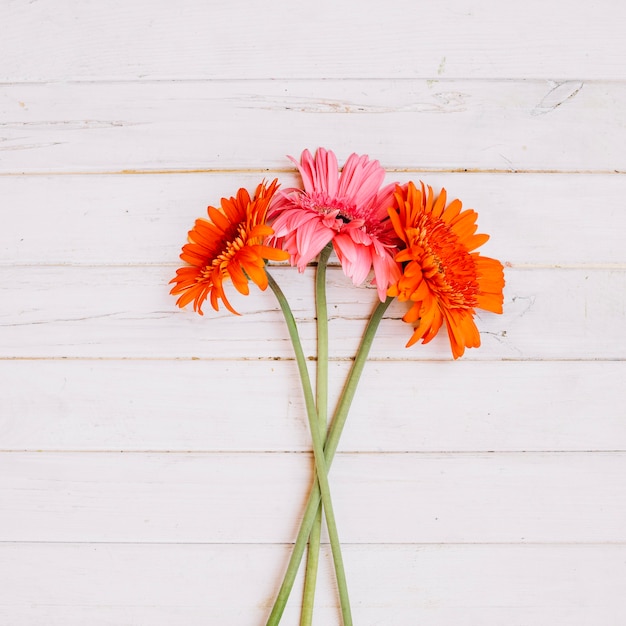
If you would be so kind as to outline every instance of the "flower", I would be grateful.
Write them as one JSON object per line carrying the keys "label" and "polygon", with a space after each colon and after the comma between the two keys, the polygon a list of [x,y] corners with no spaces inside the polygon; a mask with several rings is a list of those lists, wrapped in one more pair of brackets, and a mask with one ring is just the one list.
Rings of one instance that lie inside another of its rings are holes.
{"label": "flower", "polygon": [[488,235],[476,233],[476,211],[463,209],[460,200],[453,200],[446,208],[446,193],[444,188],[435,200],[430,185],[426,194],[423,183],[420,190],[411,182],[395,190],[397,208],[388,211],[396,233],[406,245],[394,258],[403,265],[403,272],[398,281],[390,287],[388,294],[402,301],[409,301],[413,304],[402,320],[414,325],[415,331],[407,344],[407,348],[421,339],[424,344],[431,341],[445,321],[454,358],[462,356],[466,347],[479,347],[480,337],[473,318],[475,307],[502,314],[504,278],[502,264],[497,260],[482,256],[474,251],[488,240]]}
{"label": "flower", "polygon": [[[170,293],[178,295],[177,305],[183,307],[192,302],[194,310],[202,315],[202,305],[209,296],[212,307],[217,311],[220,298],[229,311],[236,313],[224,294],[224,281],[230,278],[240,294],[248,295],[250,279],[263,290],[269,286],[276,297],[286,324],[300,377],[313,448],[315,475],[285,575],[267,622],[268,626],[279,625],[308,544],[302,611],[303,621],[310,622],[313,610],[323,510],[334,564],[343,625],[352,624],[350,602],[328,477],[328,473],[377,329],[394,297],[411,305],[402,319],[415,327],[407,346],[431,341],[445,322],[454,359],[463,355],[466,348],[480,346],[480,337],[473,319],[476,307],[502,314],[504,280],[502,264],[475,251],[490,238],[477,232],[476,211],[464,209],[458,199],[446,205],[447,195],[445,189],[435,198],[431,187],[393,184],[382,187],[385,173],[378,161],[370,161],[368,157],[351,154],[340,174],[335,154],[320,147],[314,156],[306,149],[299,164],[292,158],[301,174],[303,186],[278,192],[278,181],[258,185],[253,200],[244,188],[230,199],[222,198],[219,208],[208,206],[208,218],[197,219],[180,256],[188,265],[177,270]],[[329,366],[326,267],[332,244],[344,271],[356,285],[364,281],[373,268],[379,301],[371,314],[331,420],[327,420]],[[314,395],[307,361],[295,316],[281,288],[265,266],[266,260],[290,260],[301,272],[316,255],[315,301],[317,346],[316,389]]]}
{"label": "flower", "polygon": [[204,301],[209,297],[212,307],[217,311],[220,298],[228,310],[236,314],[225,295],[223,283],[229,277],[238,291],[247,296],[249,292],[248,279],[252,280],[261,290],[265,290],[268,284],[264,260],[287,260],[288,254],[282,250],[264,244],[265,238],[274,232],[266,223],[268,206],[278,187],[276,178],[269,186],[264,182],[258,185],[253,200],[246,189],[240,188],[236,197],[222,198],[220,208],[208,206],[208,218],[197,219],[193,228],[188,234],[189,243],[184,244],[180,258],[190,265],[177,270],[175,278],[169,283],[176,283],[170,294],[181,294],[176,303],[182,308],[193,301],[194,310],[201,314]]}
{"label": "flower", "polygon": [[302,153],[300,164],[289,156],[300,172],[304,189],[287,189],[278,194],[270,210],[270,219],[275,232],[274,238],[289,252],[292,265],[296,265],[301,272],[320,252],[331,241],[345,274],[358,286],[364,281],[372,268],[380,299],[384,302],[388,286],[400,277],[400,269],[394,258],[398,243],[386,211],[393,201],[394,183],[381,188],[386,172],[377,161],[370,161],[368,156],[349,155],[340,175],[335,153],[319,147],[314,157],[307,149]]}

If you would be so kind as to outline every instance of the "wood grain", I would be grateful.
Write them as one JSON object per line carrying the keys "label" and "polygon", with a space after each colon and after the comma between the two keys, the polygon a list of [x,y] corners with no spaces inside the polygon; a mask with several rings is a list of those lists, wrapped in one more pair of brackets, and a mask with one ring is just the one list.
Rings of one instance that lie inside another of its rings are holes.
{"label": "wood grain", "polygon": [[[116,451],[310,452],[311,444],[295,362],[287,360],[65,360],[0,360],[0,438],[3,450]],[[368,363],[341,440],[340,450],[348,452],[384,452],[595,451],[626,450],[626,424],[622,405],[614,400],[626,376],[626,361],[440,361],[375,361]],[[349,362],[341,361],[330,364],[331,408],[335,403],[349,369]],[[245,381],[246,392],[253,400],[254,410],[247,410],[235,388],[236,381]]]}
{"label": "wood grain", "polygon": [[[312,477],[311,455],[278,454],[238,454],[26,453],[1,454],[0,459],[3,514],[0,524],[0,541],[238,543],[243,536],[251,543],[274,543],[294,541]],[[621,496],[626,488],[626,452],[569,453],[427,454],[405,453],[393,454],[360,453],[339,455],[332,467],[332,489],[341,539],[348,543],[561,543],[623,543],[626,539],[626,517]]]}
{"label": "wood grain", "polygon": [[388,168],[421,170],[576,171],[625,172],[626,164],[623,147],[626,140],[625,83],[617,82],[531,80],[527,81],[435,80],[381,80],[153,82],[19,84],[3,85],[0,103],[0,173],[82,172],[190,169],[199,170],[292,168],[285,154],[299,155],[304,148],[322,146],[335,150],[342,162],[351,152],[370,154]]}
{"label": "wood grain", "polygon": [[468,5],[457,0],[425,6],[406,0],[395,0],[382,5],[375,0],[365,0],[357,6],[324,0],[311,5],[275,0],[268,6],[239,1],[203,3],[186,0],[177,3],[113,0],[104,7],[73,0],[60,7],[51,0],[29,3],[22,0],[8,5],[4,16],[13,26],[0,45],[3,68],[1,81],[117,80],[235,78],[283,79],[288,78],[430,77],[529,78],[624,79],[623,32],[626,16],[623,6],[610,0],[600,0],[593,5],[573,2],[564,12],[563,6],[533,0],[510,6],[488,0],[480,0]]}
{"label": "wood grain", "polygon": [[[176,623],[218,623],[244,626],[262,624],[268,615],[277,584],[288,556],[289,545],[119,544],[15,544],[0,544],[0,558],[12,568],[0,568],[0,583],[4,592],[0,606],[6,619],[27,626],[39,626],[42,621],[80,626],[86,623],[111,624],[146,622],[160,626]],[[354,606],[355,623],[374,626],[390,622],[402,626],[418,623],[433,626],[516,623],[549,626],[556,624],[589,625],[600,615],[608,623],[620,624],[626,617],[623,599],[626,553],[625,545],[571,544],[533,545],[399,545],[346,545],[344,550]],[[324,549],[315,614],[320,623],[335,624],[337,617],[336,597],[332,583],[329,551]],[[290,626],[300,620],[296,598],[288,606],[283,623]],[[297,579],[296,594],[301,588],[302,578]]]}
{"label": "wood grain", "polygon": [[[278,177],[284,187],[300,183],[293,172],[265,171],[220,173],[87,176],[0,176],[1,212],[5,219],[0,230],[0,265],[49,264],[115,265],[176,264],[188,231],[198,217],[206,216],[206,207],[234,194],[240,186],[252,191],[262,179]],[[626,266],[626,253],[622,242],[626,219],[622,198],[626,196],[626,176],[565,174],[416,173],[397,172],[388,175],[389,182],[424,181],[437,191],[446,188],[450,198],[459,197],[466,208],[474,208],[479,214],[479,230],[492,236],[481,252],[511,265],[576,266]]]}
{"label": "wood grain", "polygon": [[[223,309],[215,314],[208,304],[204,318],[188,310],[176,310],[167,284],[175,272],[169,267],[62,267],[18,266],[0,269],[1,282],[11,288],[12,298],[0,301],[0,357],[5,358],[97,357],[116,358],[292,358],[293,350],[273,293],[255,290],[248,298],[234,293],[231,302],[243,316],[235,316]],[[626,289],[626,271],[613,269],[519,270],[509,268],[506,273],[505,303],[506,317],[483,312],[477,322],[483,336],[481,350],[468,350],[466,358],[483,360],[502,359],[587,359],[624,359],[626,352],[626,311],[622,295]],[[366,322],[378,299],[374,288],[354,288],[339,268],[329,268],[328,292],[332,358],[353,358]],[[445,333],[440,333],[429,345],[404,348],[413,330],[399,319],[408,309],[405,303],[394,302],[381,325],[371,352],[372,358],[401,360],[450,359],[450,347]],[[291,302],[307,356],[314,354],[316,330],[313,315],[313,270],[301,275],[294,268],[282,266],[271,270]]]}

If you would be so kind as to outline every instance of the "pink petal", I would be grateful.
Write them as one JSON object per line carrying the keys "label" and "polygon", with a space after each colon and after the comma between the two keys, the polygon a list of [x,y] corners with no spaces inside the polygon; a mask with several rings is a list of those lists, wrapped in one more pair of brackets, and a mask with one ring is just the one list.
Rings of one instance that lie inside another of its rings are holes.
{"label": "pink petal", "polygon": [[297,254],[298,256],[297,262],[298,268],[302,270],[311,260],[316,257],[325,246],[333,237],[334,231],[322,225],[319,220],[312,220],[301,226],[295,233],[296,237]]}
{"label": "pink petal", "polygon": [[328,151],[323,148],[319,148],[316,153],[315,161],[316,169],[316,185],[315,190],[326,194],[331,197],[337,196],[338,182],[338,165],[336,157],[332,151]]}
{"label": "pink petal", "polygon": [[315,170],[313,157],[307,148],[302,152],[300,165],[292,156],[287,157],[296,165],[302,178],[304,188],[307,193],[313,193],[315,189]]}
{"label": "pink petal", "polygon": [[394,206],[394,193],[397,183],[391,183],[383,187],[379,190],[372,207],[372,215],[381,222],[388,217],[388,209]]}
{"label": "pink petal", "polygon": [[358,285],[364,282],[370,271],[372,264],[371,249],[366,246],[356,244],[349,235],[343,233],[336,236],[333,241],[333,245],[341,264],[345,274],[352,279],[354,284]]}
{"label": "pink petal", "polygon": [[375,276],[374,281],[377,288],[379,299],[385,301],[388,287],[398,281],[401,275],[400,266],[388,252],[382,255],[378,254],[372,254],[372,262]]}
{"label": "pink petal", "polygon": [[353,153],[348,159],[345,164],[340,177],[339,186],[339,195],[349,199],[358,206],[366,205],[374,198],[380,187],[385,177],[385,171],[380,165],[378,161],[369,161],[367,155],[359,156]]}

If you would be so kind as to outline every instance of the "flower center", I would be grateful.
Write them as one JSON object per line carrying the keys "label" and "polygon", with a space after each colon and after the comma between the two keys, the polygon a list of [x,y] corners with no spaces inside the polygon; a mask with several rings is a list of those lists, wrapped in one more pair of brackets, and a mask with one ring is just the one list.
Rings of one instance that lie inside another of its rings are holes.
{"label": "flower center", "polygon": [[364,221],[362,217],[358,215],[359,212],[356,205],[342,198],[332,197],[322,193],[317,192],[310,194],[302,194],[300,197],[300,203],[302,207],[316,212],[323,216],[327,216],[337,222],[336,227],[340,230],[342,225],[348,224],[356,220]]}
{"label": "flower center", "polygon": [[222,272],[227,263],[232,260],[236,253],[246,246],[247,238],[247,229],[245,223],[241,222],[237,224],[233,224],[223,236],[221,240],[211,256],[209,263],[203,267],[196,280],[200,282],[204,280],[210,279],[215,268],[222,268]]}
{"label": "flower center", "polygon": [[422,216],[415,230],[415,243],[423,251],[419,260],[422,269],[422,273],[432,291],[436,293],[438,297],[446,301],[447,307],[466,308],[474,308],[477,304],[476,297],[479,291],[479,285],[474,261],[471,255],[463,245],[459,243],[458,236],[441,220],[434,220],[428,216]]}

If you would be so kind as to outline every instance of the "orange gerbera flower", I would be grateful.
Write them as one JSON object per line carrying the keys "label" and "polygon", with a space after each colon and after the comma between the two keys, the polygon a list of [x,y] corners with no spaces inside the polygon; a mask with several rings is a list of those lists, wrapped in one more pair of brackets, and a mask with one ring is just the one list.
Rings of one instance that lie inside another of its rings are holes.
{"label": "orange gerbera flower", "polygon": [[286,260],[290,257],[287,252],[264,244],[264,239],[275,231],[265,223],[268,206],[279,185],[276,179],[269,186],[264,182],[258,185],[253,200],[245,188],[239,189],[236,197],[222,198],[220,208],[208,206],[208,217],[196,220],[194,227],[188,234],[189,243],[183,246],[180,258],[190,265],[177,270],[175,278],[169,283],[176,283],[170,294],[181,294],[176,303],[182,308],[193,301],[194,310],[201,314],[204,301],[209,297],[212,307],[217,311],[220,298],[230,312],[237,314],[226,297],[223,284],[225,279],[230,278],[238,291],[247,296],[249,292],[248,279],[252,280],[262,291],[268,287],[268,279],[264,268],[265,260]]}
{"label": "orange gerbera flower", "polygon": [[407,344],[407,348],[421,339],[424,344],[431,341],[445,321],[454,358],[462,356],[466,348],[480,346],[480,337],[473,318],[475,307],[502,314],[504,278],[502,264],[497,260],[485,257],[474,251],[488,240],[488,235],[476,233],[476,211],[463,209],[460,200],[453,200],[446,208],[446,193],[444,188],[435,200],[431,186],[426,193],[423,183],[420,190],[411,182],[395,190],[396,207],[388,210],[396,233],[404,243],[404,247],[394,258],[403,265],[403,273],[397,283],[389,288],[388,295],[397,296],[400,301],[409,301],[413,303],[403,320],[414,325],[415,331]]}

